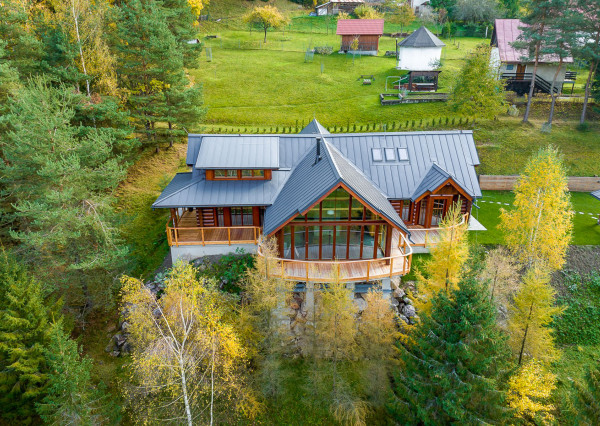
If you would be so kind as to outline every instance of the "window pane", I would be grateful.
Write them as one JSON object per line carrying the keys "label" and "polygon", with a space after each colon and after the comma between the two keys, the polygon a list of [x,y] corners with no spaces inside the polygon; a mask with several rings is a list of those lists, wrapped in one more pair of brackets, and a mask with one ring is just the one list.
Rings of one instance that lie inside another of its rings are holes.
{"label": "window pane", "polygon": [[231,222],[232,226],[241,226],[242,224],[242,209],[239,207],[231,207]]}
{"label": "window pane", "polygon": [[320,205],[318,204],[310,210],[308,212],[306,216],[307,220],[310,221],[319,221],[319,213]]}
{"label": "window pane", "polygon": [[224,170],[215,170],[215,177],[226,177],[226,171]]}
{"label": "window pane", "polygon": [[252,170],[247,169],[243,169],[241,172],[243,178],[247,178],[252,177]]}
{"label": "window pane", "polygon": [[363,253],[362,259],[369,259],[373,258],[375,238],[375,225],[368,225],[370,226],[365,226],[364,230]]}
{"label": "window pane", "polygon": [[344,260],[347,259],[347,240],[348,226],[336,226],[336,248],[335,255],[336,259]]}
{"label": "window pane", "polygon": [[348,220],[349,210],[350,196],[344,189],[339,189],[334,192],[336,198],[335,213],[335,220],[346,221]]}
{"label": "window pane", "polygon": [[305,259],[305,227],[294,227],[294,258],[297,259],[301,259],[301,260]]}
{"label": "window pane", "polygon": [[410,200],[405,200],[403,201],[402,210],[402,220],[407,221],[409,220],[410,212]]}
{"label": "window pane", "polygon": [[217,223],[219,227],[223,227],[224,225],[224,209],[222,208],[217,208]]}
{"label": "window pane", "polygon": [[350,241],[349,254],[348,259],[360,259],[360,250],[361,236],[361,232],[362,226],[352,226],[350,229],[350,236],[349,234]]}
{"label": "window pane", "polygon": [[264,177],[264,170],[253,170],[253,175],[256,177]]}
{"label": "window pane", "polygon": [[252,226],[253,224],[253,216],[252,207],[243,207],[243,225],[246,226]]}
{"label": "window pane", "polygon": [[319,236],[320,226],[312,226],[308,228],[308,259],[319,259]]}
{"label": "window pane", "polygon": [[394,161],[395,159],[395,150],[392,148],[385,148],[385,155],[386,161]]}
{"label": "window pane", "polygon": [[284,250],[283,257],[286,258],[291,258],[291,228],[290,226],[286,226],[283,230],[283,244]]}
{"label": "window pane", "polygon": [[408,152],[407,148],[398,148],[398,150],[399,160],[404,161],[408,160]]}
{"label": "window pane", "polygon": [[305,216],[301,215],[296,216],[292,221],[295,222],[305,222]]}
{"label": "window pane", "polygon": [[353,198],[352,203],[351,220],[354,220],[359,221],[363,219],[363,215],[364,207],[359,201]]}
{"label": "window pane", "polygon": [[322,259],[333,259],[333,240],[334,226],[322,226]]}
{"label": "window pane", "polygon": [[237,170],[227,170],[227,177],[232,178],[237,178]]}
{"label": "window pane", "polygon": [[387,228],[385,225],[380,225],[379,228],[378,247],[379,245],[378,256],[379,257],[385,257],[386,236],[387,236],[386,232]]}
{"label": "window pane", "polygon": [[376,215],[367,208],[365,210],[365,220],[372,221],[372,220],[376,220]]}
{"label": "window pane", "polygon": [[372,151],[372,155],[373,161],[378,162],[384,161],[383,160],[383,156],[382,149],[378,148],[373,148]]}

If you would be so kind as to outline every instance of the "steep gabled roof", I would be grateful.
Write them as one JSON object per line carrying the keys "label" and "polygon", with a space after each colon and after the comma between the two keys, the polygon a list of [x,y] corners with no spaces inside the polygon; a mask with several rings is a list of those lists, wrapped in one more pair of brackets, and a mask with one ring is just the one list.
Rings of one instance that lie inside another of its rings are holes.
{"label": "steep gabled roof", "polygon": [[444,169],[436,163],[433,163],[415,190],[411,198],[414,201],[428,192],[431,193],[450,178],[464,191],[471,196],[476,197],[473,193],[466,188],[462,186],[458,180]]}
{"label": "steep gabled roof", "polygon": [[[528,25],[517,19],[496,19],[491,43],[497,47],[501,62],[516,63],[524,62],[523,58],[528,56],[526,51],[517,49],[511,45],[518,40],[522,33],[521,27]],[[549,63],[559,62],[560,58],[556,55],[541,55],[538,62]],[[568,57],[563,59],[563,62],[572,63],[574,58]]]}
{"label": "steep gabled roof", "polygon": [[599,200],[600,200],[600,190],[596,190],[596,191],[591,192],[591,195],[595,198]]}
{"label": "steep gabled roof", "polygon": [[314,134],[329,135],[330,133],[327,129],[320,124],[316,119],[313,119],[308,125],[299,132],[299,134]]}
{"label": "steep gabled roof", "polygon": [[403,40],[398,43],[399,48],[400,47],[425,48],[430,47],[443,47],[446,45],[442,41],[424,26],[422,26],[415,31],[409,36]]}
{"label": "steep gabled roof", "polygon": [[384,23],[384,19],[342,19],[338,21],[336,35],[383,35]]}
{"label": "steep gabled roof", "polygon": [[324,139],[321,143],[321,156],[317,162],[317,143],[310,149],[293,171],[272,204],[266,211],[264,221],[264,235],[271,234],[296,215],[306,211],[329,192],[343,184],[360,197],[362,202],[380,214],[396,226],[408,233],[408,230],[384,194],[335,148]]}

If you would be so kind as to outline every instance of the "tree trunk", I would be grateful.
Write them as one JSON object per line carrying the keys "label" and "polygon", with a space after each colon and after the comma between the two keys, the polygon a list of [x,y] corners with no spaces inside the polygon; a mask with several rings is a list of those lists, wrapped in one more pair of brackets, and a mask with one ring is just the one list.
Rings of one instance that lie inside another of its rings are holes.
{"label": "tree trunk", "polygon": [[[598,66],[598,61],[594,61],[591,65],[589,75],[588,73],[588,78],[586,82],[584,99],[581,117],[580,120],[580,124],[584,124],[586,119],[587,107],[589,99],[591,88],[592,80]],[[598,44],[598,36],[596,41]]]}
{"label": "tree trunk", "polygon": [[554,112],[556,100],[560,96],[562,89],[562,88],[557,91],[556,96],[554,93],[554,89],[556,82],[558,76],[562,67],[563,63],[563,59],[561,56],[559,63],[559,65],[555,74],[554,75],[550,91],[552,100],[551,105],[549,117],[547,124],[551,127],[553,119]]}
{"label": "tree trunk", "polygon": [[[529,117],[531,106],[533,94],[535,86],[535,81],[539,60],[540,41],[537,41],[535,48],[535,58],[534,67],[532,75],[532,79],[528,96],[527,104],[526,109],[523,120],[523,123],[527,123]],[[539,35],[543,34],[544,28],[544,24],[542,24],[540,28]]]}
{"label": "tree trunk", "polygon": [[74,0],[71,0],[71,4],[72,8],[71,8],[75,26],[77,41],[82,67],[83,72],[86,77],[86,86],[87,96],[90,97],[91,95],[89,78],[87,72],[85,61],[82,49],[81,40],[79,30],[78,20],[78,16],[75,11],[75,4]]}
{"label": "tree trunk", "polygon": [[172,122],[169,121],[168,123],[169,133],[169,148],[172,148],[173,146],[173,135],[172,130],[173,132],[172,126]]}
{"label": "tree trunk", "polygon": [[185,368],[183,364],[183,360],[181,356],[179,356],[179,361],[181,372],[182,390],[188,426],[192,426],[193,424],[191,412],[189,402],[187,391],[187,385],[185,372]]}
{"label": "tree trunk", "polygon": [[528,332],[529,324],[529,320],[530,322],[533,308],[533,302],[532,302],[529,313],[528,320],[525,330],[521,347],[519,355],[518,364],[519,365],[521,365],[523,353],[524,353],[524,349]]}
{"label": "tree trunk", "polygon": [[264,41],[265,45],[267,41],[267,31],[268,27],[266,25],[264,28]]}

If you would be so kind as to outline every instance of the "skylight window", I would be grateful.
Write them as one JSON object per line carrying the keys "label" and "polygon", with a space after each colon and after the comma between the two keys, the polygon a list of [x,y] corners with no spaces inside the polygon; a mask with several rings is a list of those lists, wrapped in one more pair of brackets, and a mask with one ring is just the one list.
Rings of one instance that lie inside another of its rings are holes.
{"label": "skylight window", "polygon": [[394,161],[395,159],[395,150],[392,148],[385,148],[385,157],[386,161]]}
{"label": "skylight window", "polygon": [[383,161],[383,153],[381,148],[373,148],[372,151],[372,157],[374,162],[379,162]]}
{"label": "skylight window", "polygon": [[401,161],[405,161],[409,160],[408,152],[407,148],[398,148],[398,152],[399,160]]}

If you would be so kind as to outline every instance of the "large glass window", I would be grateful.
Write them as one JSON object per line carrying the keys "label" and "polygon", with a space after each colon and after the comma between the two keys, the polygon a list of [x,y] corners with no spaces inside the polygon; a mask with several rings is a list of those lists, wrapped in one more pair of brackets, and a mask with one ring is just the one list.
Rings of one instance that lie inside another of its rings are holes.
{"label": "large glass window", "polygon": [[224,224],[224,209],[222,208],[217,208],[217,225],[220,227],[226,226]]}
{"label": "large glass window", "polygon": [[322,244],[321,248],[322,252],[322,259],[330,260],[333,259],[334,230],[334,226],[322,226]]}
{"label": "large glass window", "polygon": [[349,241],[349,254],[348,259],[360,259],[360,252],[361,240],[362,226],[350,226]]}
{"label": "large glass window", "polygon": [[402,206],[402,217],[401,217],[403,221],[409,221],[410,217],[410,200],[404,200]]}
{"label": "large glass window", "polygon": [[252,207],[231,207],[231,222],[232,226],[253,226],[253,218]]}
{"label": "large glass window", "polygon": [[316,226],[308,227],[308,259],[319,259],[319,237],[320,227]]}
{"label": "large glass window", "polygon": [[364,234],[362,256],[363,259],[369,259],[373,258],[375,244],[376,232],[376,226],[374,225],[364,226]]}
{"label": "large glass window", "polygon": [[302,260],[305,259],[306,242],[305,238],[305,234],[306,228],[304,227],[294,227],[294,258]]}
{"label": "large glass window", "polygon": [[283,254],[285,258],[291,258],[291,237],[292,235],[290,226],[285,226],[283,230],[283,246],[284,252]]}
{"label": "large glass window", "polygon": [[343,260],[347,259],[347,253],[348,231],[348,226],[337,226],[336,229],[335,257],[337,259]]}

